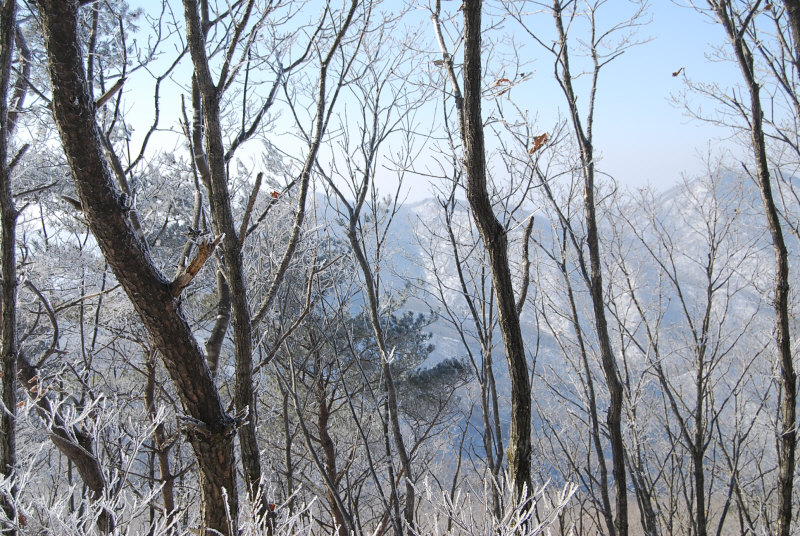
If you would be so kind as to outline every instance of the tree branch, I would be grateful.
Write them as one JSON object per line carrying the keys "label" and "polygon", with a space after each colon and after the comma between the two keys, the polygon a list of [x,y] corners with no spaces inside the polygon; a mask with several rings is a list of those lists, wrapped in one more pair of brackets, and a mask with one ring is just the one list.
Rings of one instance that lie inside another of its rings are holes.
{"label": "tree branch", "polygon": [[171,282],[170,287],[173,297],[178,297],[183,289],[192,281],[199,272],[225,234],[221,234],[212,240],[205,239],[200,242],[194,257],[186,268]]}

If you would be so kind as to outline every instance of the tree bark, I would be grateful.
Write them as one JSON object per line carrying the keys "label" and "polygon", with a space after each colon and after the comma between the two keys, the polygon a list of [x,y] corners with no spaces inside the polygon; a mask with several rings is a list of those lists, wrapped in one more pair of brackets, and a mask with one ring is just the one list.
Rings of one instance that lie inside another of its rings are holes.
{"label": "tree bark", "polygon": [[498,304],[498,317],[511,379],[511,422],[507,455],[510,476],[513,482],[517,499],[531,494],[531,390],[524,344],[519,321],[507,254],[508,246],[505,231],[494,214],[487,189],[484,138],[481,108],[481,87],[483,79],[481,63],[481,0],[466,0],[463,7],[465,24],[463,137],[465,154],[464,163],[467,175],[467,195],[481,239],[488,254],[494,289]]}
{"label": "tree bark", "polygon": [[[2,277],[2,293],[0,305],[0,355],[2,371],[2,402],[4,410],[0,416],[0,472],[5,478],[10,476],[16,462],[16,395],[15,391],[17,347],[16,312],[17,287],[16,264],[16,222],[18,213],[14,204],[11,186],[11,171],[8,152],[11,133],[8,104],[16,11],[16,0],[6,0],[0,8],[0,218],[2,226],[0,241],[0,273]],[[9,497],[1,497],[0,503],[9,519],[16,519],[15,509]]]}
{"label": "tree bark", "polygon": [[[30,393],[45,422],[50,422],[49,435],[55,446],[75,465],[85,485],[91,493],[90,499],[95,501],[103,497],[107,486],[101,465],[94,451],[91,437],[76,428],[69,430],[41,389],[37,371],[19,350],[16,326],[16,306],[18,282],[16,274],[16,224],[18,213],[14,203],[11,182],[11,169],[8,159],[8,147],[27,89],[27,83],[18,81],[11,102],[16,109],[10,114],[8,95],[9,89],[12,45],[15,34],[17,39],[22,76],[28,78],[30,54],[15,23],[15,7],[13,1],[6,1],[0,13],[0,109],[0,217],[2,221],[2,258],[0,262],[2,273],[2,372],[4,410],[0,419],[2,438],[0,445],[0,470],[6,476],[10,476],[16,461],[16,446],[15,415],[17,404],[16,388],[17,382]],[[114,529],[114,514],[103,507],[98,517],[97,525],[102,534]],[[14,506],[4,496],[0,501],[10,519],[15,519]],[[12,484],[12,495],[17,487]]]}
{"label": "tree bark", "polygon": [[[221,244],[225,278],[221,285],[227,284],[231,290],[225,296],[224,287],[220,286],[220,296],[229,298],[233,332],[235,364],[234,401],[237,414],[246,418],[239,430],[239,437],[245,481],[250,501],[256,506],[256,516],[264,516],[268,511],[264,495],[260,491],[262,476],[259,449],[256,435],[257,417],[253,385],[252,337],[251,316],[241,254],[241,246],[232,212],[225,161],[225,154],[220,116],[221,87],[215,85],[211,75],[206,49],[206,31],[208,21],[201,19],[197,2],[193,0],[184,0],[187,40],[194,68],[194,79],[199,92],[203,125],[204,155],[196,141],[195,153],[196,159],[204,158],[208,173],[209,199],[215,233],[224,235]],[[247,21],[253,4],[251,0],[241,20],[235,24],[240,29]],[[220,79],[220,86],[226,81]],[[235,35],[231,38],[235,40],[239,37]]]}
{"label": "tree bark", "polygon": [[237,533],[238,504],[233,447],[235,431],[234,420],[225,412],[202,352],[181,310],[180,300],[172,295],[170,282],[158,270],[134,230],[106,159],[95,118],[95,107],[88,90],[83,64],[77,24],[79,2],[75,0],[42,0],[38,3],[48,57],[48,66],[52,87],[52,103],[54,115],[87,222],[109,264],[141,318],[162,355],[165,366],[176,387],[183,406],[188,415],[186,430],[198,462],[201,492],[201,516],[204,527],[228,536]]}

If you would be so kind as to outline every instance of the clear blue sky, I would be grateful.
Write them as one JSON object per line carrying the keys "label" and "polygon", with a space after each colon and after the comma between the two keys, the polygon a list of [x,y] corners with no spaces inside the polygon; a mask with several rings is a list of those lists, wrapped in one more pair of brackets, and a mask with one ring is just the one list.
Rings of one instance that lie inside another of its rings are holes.
{"label": "clear blue sky", "polygon": [[[649,183],[661,189],[673,185],[684,172],[690,177],[703,173],[705,166],[703,158],[710,150],[716,156],[729,145],[724,139],[730,132],[688,117],[684,110],[674,104],[672,97],[680,95],[685,86],[683,75],[673,78],[672,73],[682,67],[686,76],[694,82],[717,82],[724,87],[739,84],[739,70],[734,64],[709,60],[714,46],[728,45],[722,28],[694,10],[677,5],[669,0],[653,0],[651,8],[652,23],[640,29],[640,37],[650,37],[651,41],[631,49],[607,67],[600,82],[596,128],[597,145],[604,155],[600,166],[614,175],[621,184],[639,187]],[[690,103],[710,113],[712,104],[689,94]],[[626,4],[625,0],[611,0],[609,4]]]}
{"label": "clear blue sky", "polygon": [[[651,0],[645,24],[637,29],[635,38],[643,42],[631,48],[601,70],[596,103],[594,138],[599,171],[609,173],[622,185],[634,188],[649,185],[661,190],[671,187],[685,175],[690,179],[706,172],[709,153],[712,158],[731,148],[730,131],[690,117],[681,103],[689,79],[694,83],[715,82],[724,88],[739,84],[740,74],[735,63],[712,61],[716,47],[730,48],[720,25],[686,5],[686,0]],[[550,130],[559,115],[565,116],[564,98],[553,77],[553,56],[536,43],[513,21],[505,21],[502,30],[513,35],[522,62],[529,61],[533,74],[527,81],[513,88],[508,96],[531,114],[538,114],[541,133]],[[634,10],[629,0],[608,0],[599,10],[599,29],[603,30],[630,17]],[[531,16],[532,31],[547,43],[555,38],[553,18],[543,13]],[[713,104],[690,92],[686,97],[691,107],[712,113]],[[490,25],[493,13],[502,16],[495,2],[486,2],[484,26]],[[585,115],[588,94],[585,86],[578,90],[578,103]],[[579,72],[578,50],[572,49],[572,72]],[[443,9],[453,11],[457,2],[442,2]],[[540,8],[530,1],[523,9],[532,11]],[[672,73],[682,68],[681,74],[675,78]],[[490,105],[484,108],[484,117],[489,113]],[[705,5],[705,0],[695,0],[698,5]],[[576,27],[576,35],[583,29]]]}
{"label": "clear blue sky", "polygon": [[[717,153],[726,147],[725,137],[730,133],[690,117],[671,99],[686,89],[683,76],[673,77],[672,73],[683,66],[685,75],[696,82],[716,81],[725,86],[739,83],[739,74],[734,64],[708,61],[713,45],[726,45],[722,29],[695,11],[669,0],[651,0],[650,23],[638,29],[638,38],[649,41],[628,50],[602,71],[597,98],[595,141],[599,159],[598,169],[610,173],[620,184],[635,187],[650,184],[661,190],[670,187],[685,174],[690,177],[703,173],[705,166],[702,157],[710,150]],[[551,124],[558,111],[564,109],[563,99],[552,78],[552,58],[510,22],[504,28],[526,43],[522,55],[533,62],[534,75],[529,81],[513,89],[513,99],[529,99],[528,108],[542,115],[542,129]],[[175,125],[178,96],[165,87],[164,124]],[[609,20],[630,13],[628,0],[609,0],[603,9]],[[146,102],[151,98],[151,82],[139,89],[134,82],[125,87],[129,93],[144,89]],[[544,32],[552,31],[551,19],[544,17],[541,22]],[[690,95],[693,103],[710,110],[710,104]],[[131,5],[151,9],[149,2],[134,0]],[[457,1],[443,2],[443,9],[454,10]],[[424,25],[430,23],[424,14]],[[188,59],[183,62],[188,70]]]}

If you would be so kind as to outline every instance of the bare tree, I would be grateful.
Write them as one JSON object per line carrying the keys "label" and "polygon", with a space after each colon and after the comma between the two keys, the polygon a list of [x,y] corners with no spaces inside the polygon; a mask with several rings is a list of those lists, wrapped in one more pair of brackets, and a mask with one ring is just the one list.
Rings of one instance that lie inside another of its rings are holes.
{"label": "bare tree", "polygon": [[[758,375],[753,364],[762,351],[746,344],[761,339],[757,335],[759,306],[744,314],[741,304],[754,301],[750,293],[759,266],[757,253],[761,236],[749,232],[745,192],[735,180],[725,180],[711,174],[708,179],[685,186],[677,197],[669,200],[663,210],[670,218],[666,218],[646,198],[634,213],[649,214],[647,225],[640,218],[635,222],[621,211],[621,218],[638,241],[638,245],[625,247],[626,255],[621,255],[622,238],[615,249],[616,283],[631,301],[627,307],[623,299],[615,300],[612,310],[621,330],[621,338],[632,343],[631,353],[647,356],[660,386],[664,409],[670,413],[662,418],[673,449],[685,450],[691,461],[691,471],[677,466],[675,471],[688,474],[683,485],[689,486],[691,493],[684,493],[688,515],[682,530],[697,534],[722,533],[728,522],[728,508],[717,509],[715,505],[726,503],[721,497],[731,498],[738,475],[729,479],[721,478],[713,468],[726,442],[736,443],[732,437],[718,438],[717,432],[730,429],[726,416],[751,375]],[[640,249],[656,267],[658,286],[652,287],[639,276],[631,257]],[[681,233],[691,232],[695,241],[681,240]],[[661,503],[667,497],[653,496],[653,501]],[[674,511],[675,507],[666,506],[657,511]],[[691,382],[686,376],[687,369],[692,371]],[[632,356],[625,363],[634,363]]]}
{"label": "bare tree", "polygon": [[[421,244],[434,279],[433,288],[426,288],[431,295],[431,306],[438,310],[440,320],[449,323],[460,341],[460,348],[466,355],[479,389],[478,395],[482,421],[481,433],[485,459],[479,460],[486,463],[488,488],[493,515],[499,519],[502,511],[503,462],[504,458],[499,398],[494,371],[494,351],[496,344],[494,338],[497,322],[490,276],[485,272],[486,260],[473,227],[465,220],[469,217],[463,204],[456,199],[457,187],[460,183],[461,170],[454,166],[451,189],[437,200],[441,208],[435,219],[424,218],[419,222],[420,230],[416,234],[421,243],[425,236],[426,242]],[[465,433],[472,425],[467,418]],[[451,276],[454,271],[456,275],[455,282]]]}
{"label": "bare tree", "polygon": [[[392,41],[391,32],[385,32],[390,26],[384,21],[384,28],[374,41],[367,41],[372,49],[358,66],[352,93],[363,108],[358,125],[359,136],[345,135],[341,144],[347,156],[331,175],[326,175],[328,186],[335,195],[336,209],[346,222],[346,233],[363,288],[366,313],[381,361],[382,417],[385,430],[394,512],[390,518],[395,535],[405,534],[415,530],[415,473],[412,464],[412,447],[408,446],[401,430],[401,419],[395,374],[391,365],[395,358],[387,340],[389,325],[386,318],[381,276],[383,259],[386,255],[388,232],[399,208],[404,171],[398,173],[398,185],[390,198],[382,203],[376,183],[376,176],[382,153],[394,135],[412,130],[413,114],[424,96],[413,91],[397,91],[396,87],[413,69],[405,53],[388,59],[380,53]],[[400,515],[401,499],[396,490],[395,479],[406,484],[402,519]],[[411,163],[411,145],[403,149],[405,156],[397,166],[403,170]],[[400,468],[395,478],[391,460],[394,453],[400,459]],[[342,131],[348,131],[347,116],[341,116]],[[389,449],[390,439],[395,449]]]}
{"label": "bare tree", "polygon": [[463,96],[457,80],[453,60],[443,41],[440,18],[440,2],[437,0],[433,13],[434,26],[443,56],[442,63],[448,74],[458,115],[458,123],[464,150],[464,167],[466,174],[466,192],[483,245],[488,255],[494,293],[497,298],[498,318],[512,385],[511,422],[507,455],[510,476],[514,486],[516,500],[522,500],[531,491],[531,393],[527,361],[508,258],[508,242],[502,225],[495,216],[487,189],[486,160],[482,111],[483,83],[481,25],[482,1],[468,1],[464,3],[464,45]]}
{"label": "bare tree", "polygon": [[[162,355],[167,369],[176,385],[183,405],[188,414],[184,422],[198,462],[202,495],[201,514],[204,526],[226,535],[236,533],[238,505],[233,448],[235,422],[224,410],[203,355],[181,311],[179,296],[183,280],[175,286],[158,271],[128,216],[130,209],[116,188],[104,154],[95,117],[95,104],[88,90],[77,28],[78,2],[45,2],[38,3],[49,61],[49,71],[53,94],[53,111],[88,224],[109,264],[145,323]],[[210,244],[204,249],[208,255],[214,247]]]}
{"label": "bare tree", "polygon": [[[193,126],[194,158],[199,173],[208,191],[215,232],[222,238],[225,280],[219,283],[221,301],[230,296],[236,355],[236,410],[246,419],[239,431],[245,480],[250,501],[255,503],[259,493],[262,475],[255,429],[257,425],[252,382],[252,339],[249,306],[242,267],[241,243],[232,214],[220,118],[220,108],[225,89],[231,82],[229,70],[238,71],[234,56],[243,39],[249,44],[258,34],[251,28],[249,36],[243,35],[249,28],[254,1],[241,5],[231,13],[232,33],[218,80],[213,80],[206,51],[206,37],[212,26],[207,3],[203,2],[202,7],[196,1],[186,0],[184,5],[188,46],[193,61],[194,71],[192,82],[196,119],[202,118],[202,128],[197,119]],[[246,44],[243,53],[248,53]]]}
{"label": "bare tree", "polygon": [[[725,31],[736,63],[739,67],[749,100],[735,98],[732,104],[735,116],[744,121],[743,131],[747,132],[753,160],[742,163],[758,185],[775,257],[774,302],[775,320],[775,338],[777,359],[780,364],[780,429],[778,445],[779,465],[779,497],[777,533],[783,536],[791,533],[794,476],[796,460],[797,426],[796,418],[797,394],[797,380],[791,348],[789,292],[789,256],[784,237],[781,218],[774,194],[774,179],[771,171],[765,126],[770,124],[761,99],[761,83],[756,54],[760,53],[766,57],[772,73],[778,74],[778,87],[787,90],[785,95],[797,103],[796,94],[787,82],[795,83],[780,76],[781,70],[776,70],[758,37],[758,17],[764,10],[774,13],[772,4],[759,1],[745,2],[708,0],[706,4],[711,14]],[[785,2],[791,31],[797,32],[797,11],[795,2]],[[789,50],[789,56],[797,66],[797,50]],[[778,135],[778,139],[795,146],[788,137]],[[779,32],[783,32],[778,17],[773,17]]]}
{"label": "bare tree", "polygon": [[[599,345],[604,378],[610,394],[610,400],[606,418],[612,454],[612,472],[615,490],[614,526],[607,526],[609,533],[624,536],[628,533],[627,483],[622,421],[624,397],[624,388],[610,337],[606,313],[600,244],[598,236],[598,219],[595,196],[597,190],[593,132],[598,81],[601,70],[635,42],[631,40],[631,31],[641,23],[647,2],[634,2],[631,16],[604,29],[598,27],[599,11],[605,2],[563,2],[554,0],[551,7],[546,8],[553,16],[556,34],[552,42],[547,42],[527,21],[526,4],[507,4],[510,15],[519,22],[531,38],[541,44],[554,58],[554,76],[564,96],[575,142],[579,152],[580,167],[578,171],[583,176],[584,219],[588,257],[586,281],[591,297],[596,335]],[[578,74],[571,65],[572,57],[570,33],[574,22],[582,17],[586,19],[589,38],[585,41],[588,57],[588,72],[590,83],[584,111],[579,106],[577,92],[573,83]]]}
{"label": "bare tree", "polygon": [[[326,18],[333,15],[330,6],[326,6],[304,52],[287,66],[277,59],[276,76],[268,95],[250,124],[244,125],[226,150],[223,140],[222,107],[226,91],[241,71],[244,58],[248,58],[266,20],[280,5],[269,5],[258,12],[254,1],[249,1],[223,13],[220,17],[230,17],[230,33],[226,37],[224,58],[215,81],[212,75],[207,49],[217,44],[207,42],[209,30],[220,23],[219,16],[212,21],[207,3],[188,0],[184,3],[188,44],[194,67],[193,86],[193,104],[196,110],[192,138],[195,164],[208,193],[215,233],[223,236],[221,244],[225,280],[220,282],[221,297],[229,296],[236,364],[235,401],[237,412],[247,417],[239,432],[245,479],[252,503],[261,496],[261,513],[267,512],[263,494],[259,493],[262,475],[256,432],[258,422],[253,387],[253,327],[268,309],[292,258],[300,236],[311,172],[327,124],[326,117],[337,98],[329,99],[326,88],[329,67],[356,16],[357,2],[351,3],[339,27],[332,29],[330,50],[320,60],[318,114],[305,163],[298,179],[300,192],[293,234],[287,244],[282,262],[274,274],[265,298],[255,314],[251,314],[242,256],[242,248],[249,223],[246,216],[238,227],[234,220],[227,165],[240,145],[251,137],[274,102],[278,89],[285,85],[287,75],[307,59],[313,49],[320,46],[323,27],[327,26]],[[262,182],[258,179],[251,195],[250,206],[255,199]],[[229,292],[222,292],[225,286],[229,287]],[[248,114],[243,109],[242,118]]]}

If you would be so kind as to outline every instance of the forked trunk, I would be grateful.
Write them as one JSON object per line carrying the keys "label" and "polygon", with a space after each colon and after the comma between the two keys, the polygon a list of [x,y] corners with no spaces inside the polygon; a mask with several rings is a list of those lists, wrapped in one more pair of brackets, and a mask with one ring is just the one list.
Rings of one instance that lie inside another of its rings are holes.
{"label": "forked trunk", "polygon": [[237,533],[238,504],[233,446],[235,423],[225,412],[202,352],[181,310],[179,298],[173,295],[171,284],[156,267],[132,226],[128,215],[129,209],[114,184],[114,179],[105,158],[95,117],[95,107],[90,95],[83,65],[77,22],[79,1],[41,0],[38,4],[45,39],[52,90],[53,111],[69,166],[72,172],[86,220],[104,256],[141,318],[162,356],[166,368],[176,388],[187,416],[184,425],[198,463],[202,501],[201,514],[204,527],[226,536]]}
{"label": "forked trunk", "polygon": [[494,289],[498,305],[498,317],[511,379],[511,419],[507,457],[510,476],[513,482],[517,500],[531,493],[531,391],[524,345],[508,261],[508,244],[505,231],[493,212],[487,189],[484,139],[481,104],[483,76],[481,64],[481,20],[482,2],[478,0],[466,0],[463,7],[465,24],[464,79],[464,96],[462,133],[465,155],[464,160],[467,177],[467,197],[484,246],[488,254]]}

